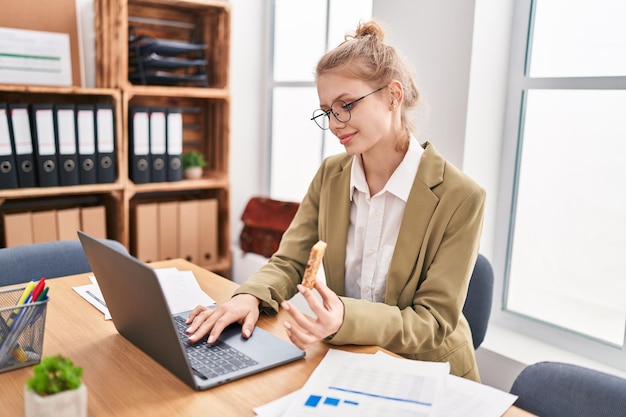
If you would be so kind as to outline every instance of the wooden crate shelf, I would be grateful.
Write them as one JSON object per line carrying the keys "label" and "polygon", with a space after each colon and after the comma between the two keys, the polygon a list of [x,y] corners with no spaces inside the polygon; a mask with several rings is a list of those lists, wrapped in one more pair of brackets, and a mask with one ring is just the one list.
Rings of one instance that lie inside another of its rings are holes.
{"label": "wooden crate shelf", "polygon": [[[108,237],[119,241],[130,249],[133,228],[131,212],[137,201],[177,200],[213,198],[218,201],[218,228],[219,258],[212,260],[209,268],[230,277],[231,259],[230,253],[229,210],[230,186],[229,175],[230,101],[229,80],[230,40],[230,6],[229,2],[200,0],[95,0],[96,78],[97,88],[57,87],[0,84],[1,102],[16,103],[38,103],[110,104],[115,108],[117,172],[116,181],[112,183],[42,188],[0,189],[0,213],[20,203],[26,211],[29,203],[59,205],[59,197],[65,202],[95,196],[106,209]],[[204,154],[208,164],[201,179],[157,183],[135,184],[129,179],[128,169],[129,153],[129,109],[134,106],[161,108],[173,107],[183,109],[183,151],[195,149]],[[191,41],[206,44],[202,54],[206,60],[206,86],[137,85],[129,82],[129,29],[132,25],[135,34],[165,39]]]}

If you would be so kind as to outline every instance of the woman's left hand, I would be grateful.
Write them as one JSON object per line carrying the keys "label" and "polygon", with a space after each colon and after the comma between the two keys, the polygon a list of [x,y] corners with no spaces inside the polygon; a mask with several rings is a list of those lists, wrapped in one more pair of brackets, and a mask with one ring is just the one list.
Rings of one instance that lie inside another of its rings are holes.
{"label": "woman's left hand", "polygon": [[281,305],[290,315],[292,319],[284,322],[287,333],[292,343],[304,350],[309,346],[314,343],[336,333],[342,325],[344,316],[344,305],[338,296],[320,280],[316,280],[315,288],[321,296],[321,301],[311,290],[300,284],[298,285],[298,289],[308,304],[312,312],[317,317],[311,317],[306,315],[301,312],[288,300],[284,300]]}

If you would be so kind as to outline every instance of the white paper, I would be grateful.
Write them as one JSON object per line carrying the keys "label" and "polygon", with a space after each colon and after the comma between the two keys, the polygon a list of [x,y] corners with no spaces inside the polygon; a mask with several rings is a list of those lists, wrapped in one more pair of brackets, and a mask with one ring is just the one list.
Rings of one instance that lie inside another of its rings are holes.
{"label": "white paper", "polygon": [[9,83],[72,86],[72,75],[69,34],[18,29],[0,28],[0,83]]}
{"label": "white paper", "polygon": [[289,406],[296,396],[297,396],[299,391],[295,391],[291,393],[261,406],[254,408],[253,410],[257,416],[262,417],[280,417],[284,416]]}
{"label": "white paper", "polygon": [[441,406],[434,415],[437,417],[501,417],[517,398],[517,396],[511,394],[467,379],[449,374],[447,382],[445,394],[445,398]]}
{"label": "white paper", "polygon": [[89,277],[91,284],[75,287],[72,288],[86,300],[104,314],[105,320],[110,320],[111,318],[110,314],[98,285],[93,275],[90,275]]}
{"label": "white paper", "polygon": [[[199,305],[212,306],[216,302],[204,292],[199,285],[192,271],[180,271],[175,268],[162,268],[160,269],[155,269],[156,274],[163,291],[171,313],[176,314],[188,311],[193,309]],[[106,320],[111,319],[105,300],[100,290],[95,277],[91,274],[89,277],[91,284],[81,286],[73,287],[75,291],[104,314]]]}
{"label": "white paper", "polygon": [[410,417],[431,417],[442,399],[445,383],[449,370],[449,363],[416,361],[384,355],[358,354],[330,349],[304,386],[294,397],[284,415],[311,416],[371,417],[384,415]]}
{"label": "white paper", "polygon": [[199,305],[210,306],[214,305],[215,301],[202,290],[195,277],[192,271],[180,271],[175,268],[163,268],[155,270],[165,296],[172,314],[180,313],[192,310]]}
{"label": "white paper", "polygon": [[[432,412],[431,417],[501,417],[510,407],[518,396],[469,380],[453,375],[447,375],[440,403]],[[301,389],[264,405],[255,408],[254,411],[258,417],[281,417],[290,416],[294,401],[302,401],[302,395]],[[310,414],[304,413],[299,415],[307,416],[326,415],[324,414]],[[379,351],[375,356],[381,355],[389,356]],[[410,416],[422,414],[405,414]],[[370,415],[366,412],[361,415]],[[406,363],[407,359],[401,359]],[[303,389],[307,390],[307,384]],[[327,413],[331,416],[336,414]],[[346,416],[353,415],[345,413]],[[395,416],[400,414],[390,414]]]}

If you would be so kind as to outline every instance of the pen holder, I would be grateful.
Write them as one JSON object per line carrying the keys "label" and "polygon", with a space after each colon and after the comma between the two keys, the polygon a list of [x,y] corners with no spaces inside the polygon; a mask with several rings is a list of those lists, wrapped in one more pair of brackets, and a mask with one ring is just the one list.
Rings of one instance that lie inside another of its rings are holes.
{"label": "pen holder", "polygon": [[0,291],[0,372],[7,371],[39,363],[41,359],[43,345],[47,300],[19,305],[15,304],[26,287]]}

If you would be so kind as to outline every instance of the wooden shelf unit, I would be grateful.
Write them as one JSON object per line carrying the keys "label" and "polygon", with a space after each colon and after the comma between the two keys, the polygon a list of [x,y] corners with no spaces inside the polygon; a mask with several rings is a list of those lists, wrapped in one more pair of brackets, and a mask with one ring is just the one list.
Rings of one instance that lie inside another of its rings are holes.
{"label": "wooden shelf unit", "polygon": [[[53,206],[91,196],[107,208],[107,237],[117,240],[130,249],[132,240],[131,209],[136,204],[142,202],[214,198],[218,200],[218,257],[205,267],[226,276],[230,276],[231,265],[229,219],[230,183],[229,179],[230,95],[228,86],[230,43],[230,6],[229,2],[196,0],[96,0],[94,4],[96,20],[96,88],[60,87],[47,87],[24,85],[0,85],[1,102],[16,103],[102,103],[113,104],[115,110],[117,173],[115,183],[71,186],[64,187],[0,189],[0,213],[6,207],[13,211],[29,205]],[[129,179],[129,109],[134,106],[161,108],[173,107],[183,109],[183,151],[198,150],[206,157],[208,164],[201,179],[170,182],[135,184]],[[129,27],[133,25],[145,35],[176,40],[192,40],[206,44],[205,56],[208,87],[178,86],[134,85],[128,79],[128,45]]]}

